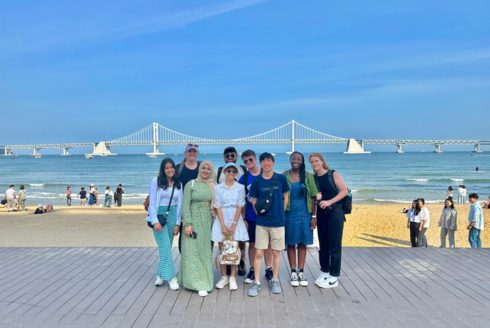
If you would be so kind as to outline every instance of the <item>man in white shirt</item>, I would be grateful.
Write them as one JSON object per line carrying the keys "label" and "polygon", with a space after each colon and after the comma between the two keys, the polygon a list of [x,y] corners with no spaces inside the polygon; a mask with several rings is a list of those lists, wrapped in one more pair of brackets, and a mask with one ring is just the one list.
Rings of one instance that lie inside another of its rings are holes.
{"label": "man in white shirt", "polygon": [[430,212],[425,205],[425,201],[423,198],[419,198],[419,204],[422,211],[424,211],[425,223],[423,226],[422,233],[422,242],[421,247],[427,247],[428,245],[427,243],[427,239],[425,235],[426,230],[430,227]]}
{"label": "man in white shirt", "polygon": [[14,211],[15,209],[15,202],[16,196],[14,188],[14,185],[10,185],[10,188],[6,190],[5,194],[5,198],[7,201],[7,208],[8,212],[10,212],[10,208],[11,206]]}

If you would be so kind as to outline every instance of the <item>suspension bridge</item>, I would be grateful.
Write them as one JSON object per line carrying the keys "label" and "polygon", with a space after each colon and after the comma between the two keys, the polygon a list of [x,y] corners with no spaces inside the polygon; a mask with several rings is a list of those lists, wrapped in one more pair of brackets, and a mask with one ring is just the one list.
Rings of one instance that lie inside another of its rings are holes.
{"label": "suspension bridge", "polygon": [[481,152],[481,146],[490,144],[490,140],[419,140],[397,139],[363,139],[345,138],[334,136],[312,129],[292,120],[286,124],[266,132],[248,137],[233,139],[210,139],[192,136],[172,130],[157,123],[153,123],[138,131],[120,138],[108,141],[77,143],[66,143],[19,145],[10,145],[0,146],[0,155],[15,156],[14,150],[23,149],[29,149],[33,151],[32,155],[39,158],[41,149],[57,148],[62,150],[62,156],[70,155],[69,148],[92,148],[93,152],[86,157],[116,155],[111,152],[111,147],[124,146],[152,146],[154,151],[146,154],[152,157],[166,154],[158,149],[162,146],[194,144],[205,145],[266,144],[290,144],[293,152],[297,144],[346,144],[345,154],[366,154],[371,153],[363,148],[367,144],[396,145],[398,153],[403,153],[403,145],[434,145],[436,153],[442,153],[441,146],[446,145],[472,145],[474,152]]}

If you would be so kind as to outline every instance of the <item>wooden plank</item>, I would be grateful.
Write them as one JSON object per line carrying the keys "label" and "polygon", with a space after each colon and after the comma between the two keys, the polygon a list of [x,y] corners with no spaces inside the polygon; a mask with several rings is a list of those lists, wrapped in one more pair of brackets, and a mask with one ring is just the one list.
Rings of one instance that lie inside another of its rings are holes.
{"label": "wooden plank", "polygon": [[[205,327],[210,327],[212,326],[214,314],[217,309],[216,308],[218,293],[214,291],[208,294],[208,296],[204,297],[201,307],[196,325],[196,327],[204,328]],[[218,251],[218,247],[213,247],[213,260],[216,255]],[[250,319],[253,320],[253,315]],[[217,275],[220,276],[220,274]]]}

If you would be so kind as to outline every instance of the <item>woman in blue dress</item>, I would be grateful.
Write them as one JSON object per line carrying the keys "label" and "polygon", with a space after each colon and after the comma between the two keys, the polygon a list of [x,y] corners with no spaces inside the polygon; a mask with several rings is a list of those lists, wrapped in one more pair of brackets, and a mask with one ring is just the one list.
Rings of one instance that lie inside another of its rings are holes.
{"label": "woman in blue dress", "polygon": [[318,192],[313,175],[305,170],[305,161],[302,153],[296,151],[291,154],[290,159],[291,169],[283,173],[287,178],[290,189],[289,202],[286,209],[285,240],[287,245],[287,250],[288,258],[291,269],[291,275],[290,284],[293,286],[308,286],[308,281],[304,273],[304,269],[306,256],[306,245],[313,245],[313,231],[316,226],[316,209],[315,202]]}

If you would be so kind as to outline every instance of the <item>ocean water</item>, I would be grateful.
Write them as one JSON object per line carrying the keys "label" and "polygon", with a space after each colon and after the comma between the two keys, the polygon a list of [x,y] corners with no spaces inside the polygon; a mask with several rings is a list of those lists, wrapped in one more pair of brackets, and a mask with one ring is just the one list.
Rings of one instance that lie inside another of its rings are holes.
{"label": "ocean water", "polygon": [[[353,190],[354,202],[358,204],[374,204],[391,203],[410,204],[413,199],[422,197],[429,203],[443,203],[448,186],[452,185],[456,192],[458,185],[465,184],[468,193],[475,192],[479,194],[481,199],[486,199],[490,193],[490,154],[483,153],[472,156],[471,152],[446,152],[439,154],[428,152],[418,152],[399,154],[382,152],[362,155],[346,155],[339,153],[323,153],[329,166],[339,172],[349,188]],[[6,190],[10,184],[14,184],[17,192],[21,184],[25,185],[29,204],[47,204],[62,205],[66,204],[66,187],[71,186],[74,206],[79,204],[75,196],[83,185],[87,190],[90,183],[94,183],[102,195],[107,185],[114,190],[120,182],[124,187],[123,204],[141,204],[148,193],[148,186],[152,178],[157,175],[162,158],[150,158],[144,155],[121,155],[88,159],[81,155],[64,156],[56,155],[43,155],[40,160],[28,155],[12,157],[0,156],[0,192]],[[276,154],[275,172],[281,172],[289,168],[289,154]],[[224,165],[221,154],[200,154],[198,160],[210,159],[216,166]],[[170,156],[177,162],[182,160],[183,154]],[[476,173],[476,166],[484,172]],[[311,172],[311,168],[307,162],[307,170]],[[305,153],[306,161],[309,154]]]}

